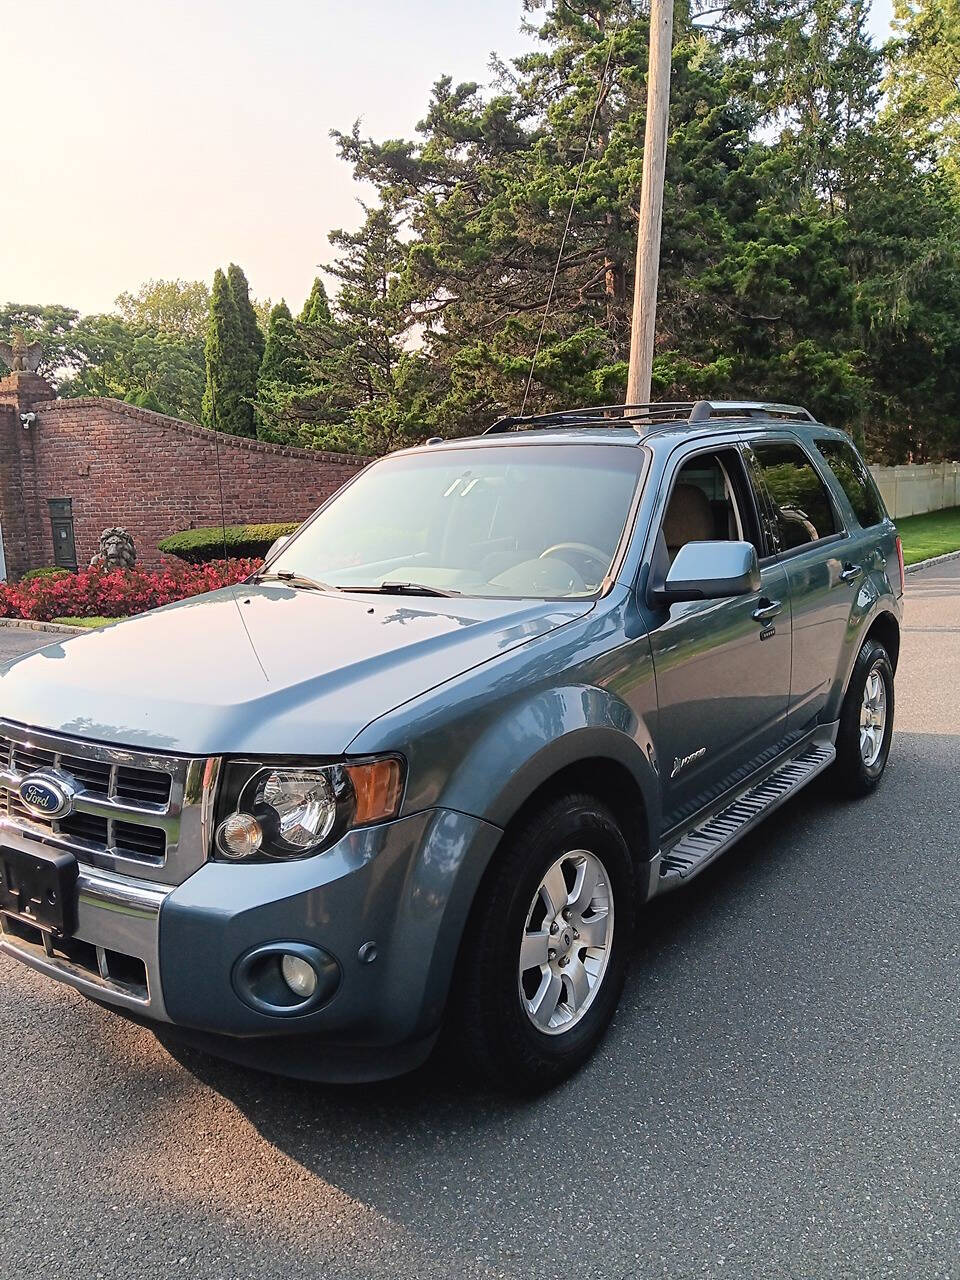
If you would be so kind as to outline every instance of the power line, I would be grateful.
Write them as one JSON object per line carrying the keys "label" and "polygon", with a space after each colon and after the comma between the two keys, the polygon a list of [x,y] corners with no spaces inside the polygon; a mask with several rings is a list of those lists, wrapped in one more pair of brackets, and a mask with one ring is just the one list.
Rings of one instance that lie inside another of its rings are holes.
{"label": "power line", "polygon": [[591,120],[578,171],[574,191],[572,195],[548,296],[526,384],[520,411],[520,417],[524,414],[532,383],[536,364],[553,298],[577,196],[579,192],[583,173],[604,93],[613,50],[613,37],[611,36],[605,64],[601,78]]}

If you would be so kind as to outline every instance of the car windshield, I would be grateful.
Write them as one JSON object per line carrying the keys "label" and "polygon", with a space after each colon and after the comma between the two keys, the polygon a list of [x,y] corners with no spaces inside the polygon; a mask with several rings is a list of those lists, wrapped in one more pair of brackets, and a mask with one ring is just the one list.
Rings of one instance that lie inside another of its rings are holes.
{"label": "car windshield", "polygon": [[636,492],[643,455],[639,449],[613,445],[526,444],[450,449],[393,456],[374,464],[325,506],[269,566],[269,574],[295,575],[343,590],[367,589],[404,594],[457,594],[466,596],[551,598],[586,597],[597,593],[611,568]]}

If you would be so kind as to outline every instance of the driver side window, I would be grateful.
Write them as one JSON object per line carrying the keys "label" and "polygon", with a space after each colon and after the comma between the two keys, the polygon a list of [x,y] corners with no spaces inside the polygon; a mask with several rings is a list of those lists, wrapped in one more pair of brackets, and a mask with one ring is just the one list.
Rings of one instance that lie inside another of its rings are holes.
{"label": "driver side window", "polygon": [[671,566],[682,546],[690,542],[715,541],[755,541],[737,492],[734,478],[740,465],[738,455],[729,449],[715,453],[697,455],[684,463],[676,475],[661,529],[662,548]]}

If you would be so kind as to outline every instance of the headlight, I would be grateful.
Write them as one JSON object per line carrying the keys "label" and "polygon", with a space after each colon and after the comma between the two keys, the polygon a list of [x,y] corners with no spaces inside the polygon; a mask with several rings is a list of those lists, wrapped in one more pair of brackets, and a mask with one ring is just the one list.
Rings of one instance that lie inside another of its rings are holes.
{"label": "headlight", "polygon": [[240,862],[302,858],[322,851],[349,829],[392,818],[398,813],[403,790],[403,764],[396,756],[362,763],[319,766],[263,766],[247,763],[231,763],[226,768],[221,789],[220,818],[215,835],[216,855],[229,861]]}

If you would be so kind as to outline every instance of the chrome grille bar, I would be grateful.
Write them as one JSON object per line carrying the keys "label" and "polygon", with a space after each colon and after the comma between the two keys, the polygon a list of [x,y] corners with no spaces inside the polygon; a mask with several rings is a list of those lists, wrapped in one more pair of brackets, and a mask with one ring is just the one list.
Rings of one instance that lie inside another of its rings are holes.
{"label": "chrome grille bar", "polygon": [[[4,827],[11,828],[28,838],[73,851],[81,862],[105,870],[130,874],[168,884],[179,884],[205,861],[209,844],[210,815],[219,761],[202,758],[187,758],[109,746],[0,720],[0,838]],[[49,769],[74,777],[78,787],[72,815],[51,821],[33,816],[19,801],[18,788],[25,777],[37,769]],[[154,803],[141,797],[152,789],[157,797],[166,794],[165,803]]]}

